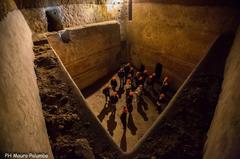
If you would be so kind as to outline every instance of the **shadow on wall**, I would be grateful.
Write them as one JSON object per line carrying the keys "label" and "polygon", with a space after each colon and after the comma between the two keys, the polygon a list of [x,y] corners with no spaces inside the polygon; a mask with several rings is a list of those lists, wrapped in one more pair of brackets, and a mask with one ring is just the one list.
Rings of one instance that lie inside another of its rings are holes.
{"label": "shadow on wall", "polygon": [[61,11],[56,7],[51,7],[47,9],[46,9],[45,13],[46,15],[48,26],[48,30],[49,32],[62,30],[63,28],[62,20]]}

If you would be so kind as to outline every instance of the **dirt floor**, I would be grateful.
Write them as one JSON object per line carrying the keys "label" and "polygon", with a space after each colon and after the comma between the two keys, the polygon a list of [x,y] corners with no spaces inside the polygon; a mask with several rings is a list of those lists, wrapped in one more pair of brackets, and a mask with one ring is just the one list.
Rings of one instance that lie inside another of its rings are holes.
{"label": "dirt floor", "polygon": [[34,42],[34,46],[33,50],[35,55],[35,70],[37,77],[37,81],[43,109],[46,124],[51,146],[55,159],[81,159],[85,158],[87,159],[100,158],[98,159],[107,158],[118,158],[115,152],[114,148],[109,147],[108,143],[103,142],[100,136],[95,132],[95,128],[88,119],[83,118],[85,117],[84,113],[79,108],[81,107],[78,103],[76,99],[78,98],[73,92],[73,87],[67,83],[67,81],[59,65],[58,61],[50,47],[46,39],[42,39]]}
{"label": "dirt floor", "polygon": [[[155,101],[150,100],[149,96],[143,95],[143,101],[142,105],[137,104],[137,98],[134,94],[133,103],[133,111],[128,114],[127,121],[128,119],[127,125],[127,129],[128,130],[124,131],[120,118],[122,106],[126,106],[126,101],[125,94],[122,94],[118,101],[116,105],[116,113],[112,113],[109,105],[105,101],[105,97],[102,93],[102,90],[108,82],[110,84],[111,76],[109,76],[104,79],[100,88],[98,83],[92,86],[86,90],[82,91],[90,107],[95,114],[101,122],[104,127],[109,133],[113,138],[116,143],[125,151],[130,151],[134,146],[151,126],[158,116],[159,114],[158,110],[157,110]],[[118,84],[120,83],[119,79],[116,75],[112,75],[116,77]],[[91,90],[94,88],[95,92]],[[90,91],[92,93],[87,93]],[[156,86],[157,88],[157,83]]]}

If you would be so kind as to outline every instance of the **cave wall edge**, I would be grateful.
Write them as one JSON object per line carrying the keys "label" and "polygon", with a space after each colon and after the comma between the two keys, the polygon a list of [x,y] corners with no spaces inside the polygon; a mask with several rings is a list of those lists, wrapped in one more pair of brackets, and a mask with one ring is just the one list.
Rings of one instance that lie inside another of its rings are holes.
{"label": "cave wall edge", "polygon": [[33,152],[38,153],[43,153],[47,155],[49,159],[53,158],[47,132],[45,123],[36,79],[36,75],[34,71],[33,61],[34,57],[32,49],[32,33],[21,12],[17,8],[13,0],[2,0],[0,3],[0,40],[0,74],[1,72],[0,81],[0,135],[0,158],[4,158],[6,153],[12,156],[8,158],[13,158],[13,154],[14,152],[20,154]]}

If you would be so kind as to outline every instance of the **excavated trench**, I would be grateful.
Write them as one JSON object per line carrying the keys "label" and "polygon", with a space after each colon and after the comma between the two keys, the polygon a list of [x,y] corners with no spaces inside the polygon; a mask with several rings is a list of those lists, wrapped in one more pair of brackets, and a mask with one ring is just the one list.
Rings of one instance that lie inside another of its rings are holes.
{"label": "excavated trench", "polygon": [[[120,84],[119,79],[115,73],[119,69],[120,65],[119,59],[121,59],[120,46],[119,25],[115,22],[108,22],[99,24],[87,26],[83,28],[75,28],[68,30],[61,34],[61,38],[56,34],[48,35],[49,42],[60,58],[76,84],[83,94],[91,110],[100,121],[106,130],[112,137],[116,144],[124,151],[131,151],[134,146],[151,126],[157,118],[160,112],[157,108],[156,102],[160,91],[161,83],[160,81],[155,83],[155,88],[145,91],[141,105],[137,103],[136,95],[134,95],[132,106],[133,108],[128,118],[128,128],[125,132],[122,128],[122,124],[120,119],[122,106],[126,105],[125,94],[123,93],[119,94],[119,100],[116,105],[116,111],[112,112],[110,105],[106,105],[104,96],[102,92],[103,87],[109,82],[114,75]],[[168,93],[165,103],[162,108],[166,106],[168,102],[174,94],[174,89]],[[66,33],[68,34],[69,42],[65,42]],[[135,72],[139,71],[136,67]],[[148,74],[152,73],[150,69]]]}
{"label": "excavated trench", "polygon": [[[163,112],[159,115],[156,110],[149,107],[155,108],[151,100],[147,96],[146,99],[149,110],[147,114],[151,116],[149,121],[145,123],[144,117],[142,121],[133,113],[131,126],[129,128],[129,135],[122,131],[120,126],[115,127],[116,131],[113,129],[115,136],[109,131],[109,123],[111,116],[107,116],[101,120],[99,116],[103,107],[104,98],[100,91],[93,91],[85,101],[81,93],[76,93],[76,86],[80,89],[90,85],[89,89],[94,89],[97,80],[102,79],[115,70],[120,66],[116,59],[119,58],[117,41],[112,41],[117,36],[110,35],[111,43],[107,48],[101,48],[101,43],[94,44],[99,51],[89,49],[85,45],[91,38],[91,29],[85,28],[82,33],[78,28],[76,36],[73,30],[68,33],[73,39],[67,43],[61,42],[61,38],[56,34],[48,35],[48,39],[46,38],[35,41],[34,51],[36,56],[35,63],[35,67],[44,113],[45,119],[52,148],[55,158],[94,158],[128,158],[151,158],[151,157],[167,159],[178,158],[190,159],[191,158],[202,158],[203,145],[206,139],[206,135],[210,125],[221,88],[225,63],[233,38],[232,35],[223,35],[217,40],[203,61],[199,64],[181,87]],[[100,62],[102,53],[106,59],[99,65],[96,60],[89,62],[89,57],[97,57]],[[98,28],[94,34],[102,39],[101,30]],[[104,65],[108,60],[112,65],[115,61],[115,67],[105,68],[109,65]],[[80,55],[79,59],[71,59],[71,55],[75,50],[74,57]],[[72,41],[80,35],[84,37],[82,41],[80,40]],[[115,53],[108,57],[106,52],[109,51]],[[67,50],[61,51],[66,45],[70,46]],[[85,47],[76,50],[79,44]],[[103,128],[97,120],[97,117],[102,122]],[[102,30],[107,29],[106,25],[102,25]],[[84,49],[87,49],[88,54],[84,55]],[[122,150],[129,150],[129,153],[123,153]],[[99,69],[104,71],[96,75]],[[104,84],[109,80],[103,80],[102,84]],[[118,121],[114,121],[118,125],[122,124]],[[75,81],[76,85],[72,82],[71,77]],[[69,74],[65,71],[64,64]],[[136,130],[141,133],[136,135]],[[116,145],[120,145],[121,151]],[[98,67],[92,68],[93,64]],[[101,88],[101,83],[97,86]],[[120,105],[125,103],[120,101]],[[57,58],[54,49],[57,52]],[[78,73],[75,74],[76,69]],[[89,70],[90,75],[87,74]]]}

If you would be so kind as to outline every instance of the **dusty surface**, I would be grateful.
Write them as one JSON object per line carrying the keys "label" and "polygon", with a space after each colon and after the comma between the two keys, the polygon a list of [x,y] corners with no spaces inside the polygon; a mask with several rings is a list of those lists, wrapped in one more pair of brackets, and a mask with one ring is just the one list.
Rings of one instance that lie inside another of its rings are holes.
{"label": "dusty surface", "polygon": [[[109,133],[113,138],[116,143],[125,151],[131,151],[134,146],[141,138],[145,133],[152,125],[156,118],[158,117],[159,113],[156,106],[156,99],[150,100],[146,91],[143,97],[144,102],[140,105],[137,105],[136,96],[134,94],[133,103],[133,109],[131,114],[128,114],[127,130],[124,132],[120,117],[122,110],[122,106],[126,106],[126,98],[124,93],[119,100],[116,105],[116,111],[114,115],[111,108],[105,101],[105,97],[102,93],[102,89],[104,88],[106,84],[110,82],[111,78],[107,78],[105,82],[102,82],[102,87],[93,93],[89,94],[85,93],[88,90],[82,91],[90,107],[94,113],[102,123],[104,127]],[[95,85],[94,85],[87,89],[91,89],[91,87],[100,87]],[[117,79],[119,85],[119,78],[115,75]],[[158,83],[155,83],[157,88]],[[152,98],[156,98],[153,95]],[[165,105],[166,107],[167,103],[166,101]],[[152,94],[152,89],[151,92]]]}
{"label": "dusty surface", "polygon": [[140,3],[133,3],[133,20],[128,22],[128,30],[127,34],[129,42],[129,47],[132,62],[137,66],[143,63],[152,70],[157,62],[159,62],[163,64],[164,71],[174,79],[176,86],[180,86],[190,72],[208,51],[212,44],[218,36],[220,34],[225,31],[236,29],[239,22],[239,9],[233,8],[232,7],[197,5],[183,5],[171,4],[171,0],[169,3],[150,3],[153,1],[151,0]]}
{"label": "dusty surface", "polygon": [[118,158],[115,153],[115,150],[107,145],[106,141],[102,141],[101,137],[97,133],[95,126],[89,120],[81,110],[81,107],[78,103],[77,96],[72,92],[73,87],[66,82],[66,78],[63,73],[59,66],[59,64],[48,43],[46,39],[43,39],[39,41],[35,41],[34,51],[36,56],[35,61],[35,67],[40,95],[43,107],[44,115],[47,127],[50,142],[55,159],[67,159],[72,158],[76,159],[89,158],[85,156],[92,156],[93,158],[93,154],[96,158],[103,158],[103,156],[110,158]]}
{"label": "dusty surface", "polygon": [[69,42],[63,42],[57,33],[48,35],[49,42],[55,51],[57,52],[71,76],[79,88],[82,89],[92,84],[110,72],[112,72],[119,66],[120,62],[120,35],[119,24],[115,21],[111,21],[113,22],[99,23],[90,25],[83,28],[75,28],[69,29],[65,32],[67,33],[69,38]]}

